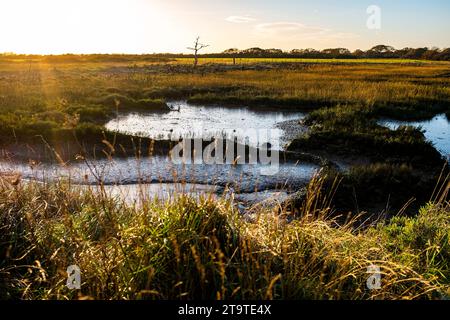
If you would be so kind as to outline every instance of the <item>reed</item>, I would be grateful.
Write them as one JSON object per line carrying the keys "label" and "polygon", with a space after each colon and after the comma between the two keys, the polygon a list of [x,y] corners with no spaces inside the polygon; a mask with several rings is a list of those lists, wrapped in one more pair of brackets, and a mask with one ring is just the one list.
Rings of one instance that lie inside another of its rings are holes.
{"label": "reed", "polygon": [[[354,228],[352,221],[342,224],[330,215],[330,195],[320,194],[325,177],[317,176],[311,181],[301,215],[294,219],[285,219],[291,214],[284,210],[280,214],[267,208],[260,208],[252,221],[242,218],[230,201],[205,195],[199,199],[193,199],[181,193],[166,201],[142,199],[142,206],[131,206],[95,188],[82,190],[65,182],[53,183],[20,183],[12,185],[5,176],[1,179],[0,192],[1,219],[0,254],[0,285],[2,298],[41,299],[203,299],[435,299],[449,298],[450,248],[448,244],[450,228],[448,194],[448,177],[443,177],[431,202],[420,210],[416,217],[401,216],[388,221],[380,221],[363,228]],[[67,265],[77,264],[82,269],[82,286],[80,291],[72,291],[65,287]],[[382,286],[380,290],[367,290],[367,268],[370,264],[379,266],[382,274]]]}

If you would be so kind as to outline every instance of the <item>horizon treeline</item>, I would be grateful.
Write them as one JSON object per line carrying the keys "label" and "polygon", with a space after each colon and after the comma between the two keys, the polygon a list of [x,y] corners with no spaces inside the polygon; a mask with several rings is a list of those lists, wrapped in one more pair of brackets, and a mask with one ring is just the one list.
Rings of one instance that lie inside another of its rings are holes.
{"label": "horizon treeline", "polygon": [[368,58],[372,59],[376,58],[399,59],[420,59],[429,60],[450,61],[450,48],[441,49],[436,47],[430,48],[425,47],[421,48],[411,48],[407,47],[402,49],[397,49],[391,46],[385,45],[377,45],[368,50],[365,51],[358,49],[353,52],[346,48],[330,48],[321,50],[317,50],[312,48],[302,49],[294,49],[288,52],[278,49],[262,49],[257,47],[244,50],[240,50],[234,48],[223,51],[223,55],[250,56],[275,57],[312,58],[330,58],[349,59]]}
{"label": "horizon treeline", "polygon": [[[209,58],[283,58],[328,59],[404,59],[423,60],[450,61],[450,48],[409,48],[397,49],[391,46],[385,45],[377,45],[366,51],[358,49],[353,52],[346,48],[331,48],[320,50],[310,48],[302,49],[294,49],[290,51],[284,51],[276,48],[266,49],[255,47],[243,50],[235,48],[228,49],[220,53],[215,53],[199,54],[199,56]],[[136,61],[144,61],[151,57],[152,61],[156,58],[162,62],[166,62],[176,58],[190,58],[195,56],[193,54],[173,53],[131,54],[63,54],[53,55],[25,54],[18,54],[11,52],[0,53],[0,61],[8,60],[9,58],[20,59],[43,59],[49,62],[63,62],[69,60],[97,62],[109,61],[114,62],[124,62],[132,59]]]}

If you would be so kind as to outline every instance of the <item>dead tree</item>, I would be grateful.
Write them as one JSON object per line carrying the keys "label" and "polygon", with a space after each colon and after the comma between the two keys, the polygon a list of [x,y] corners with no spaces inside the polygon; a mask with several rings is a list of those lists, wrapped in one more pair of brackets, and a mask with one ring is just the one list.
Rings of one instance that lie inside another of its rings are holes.
{"label": "dead tree", "polygon": [[198,63],[198,52],[202,49],[203,49],[210,46],[208,45],[199,43],[200,37],[197,37],[195,43],[194,47],[188,47],[187,49],[194,51],[194,68],[197,67]]}

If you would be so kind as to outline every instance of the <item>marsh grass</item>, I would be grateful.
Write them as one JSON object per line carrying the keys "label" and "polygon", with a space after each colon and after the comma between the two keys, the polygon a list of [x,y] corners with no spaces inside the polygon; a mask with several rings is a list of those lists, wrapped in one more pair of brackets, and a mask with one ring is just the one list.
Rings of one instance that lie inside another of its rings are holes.
{"label": "marsh grass", "polygon": [[[285,208],[255,210],[253,219],[242,219],[231,200],[206,196],[194,199],[182,194],[170,200],[140,200],[141,206],[132,206],[106,193],[100,183],[99,190],[74,188],[69,182],[28,183],[2,176],[0,182],[0,298],[45,299],[300,299],[387,299],[448,298],[449,282],[449,229],[448,177],[444,176],[431,201],[414,216],[401,216],[362,228],[354,228],[352,221],[343,223],[336,217],[332,201],[340,191],[325,192],[326,176],[315,177],[310,184],[299,215],[295,217]],[[442,160],[417,130],[407,128],[391,131],[376,125],[376,116],[389,114],[408,118],[425,117],[436,112],[448,111],[449,93],[448,63],[397,64],[339,64],[333,63],[288,65],[270,70],[217,71],[193,73],[172,66],[189,62],[140,62],[130,67],[129,62],[49,61],[3,63],[0,80],[0,143],[2,147],[24,143],[45,142],[59,152],[66,143],[100,142],[110,153],[129,137],[105,132],[102,122],[116,114],[119,104],[129,111],[163,107],[165,99],[174,97],[206,102],[317,108],[326,107],[310,114],[310,136],[298,138],[303,146],[347,146],[346,152],[362,153],[367,147],[397,160],[391,164],[353,170],[347,180],[362,187],[378,178],[387,186],[399,177],[409,182],[411,170],[401,165],[408,156],[426,155],[423,162]],[[82,269],[82,290],[73,292],[66,288],[66,268],[74,263]],[[382,289],[373,291],[366,289],[367,267],[373,264],[380,266],[382,273]]]}
{"label": "marsh grass", "polygon": [[[448,112],[450,98],[448,73],[449,69],[448,63],[433,62],[416,64],[372,64],[368,63],[342,64],[324,61],[320,64],[301,62],[271,65],[269,61],[264,65],[270,69],[237,70],[213,72],[215,64],[200,73],[185,72],[176,68],[183,65],[183,61],[166,63],[160,62],[144,65],[137,60],[134,68],[118,61],[112,62],[106,56],[104,63],[98,63],[102,57],[98,55],[93,63],[87,59],[75,62],[67,62],[38,61],[31,64],[27,61],[19,61],[9,64],[3,64],[0,80],[0,129],[2,145],[18,142],[37,135],[43,135],[47,139],[58,136],[59,132],[83,125],[99,126],[97,131],[104,129],[103,125],[118,112],[149,111],[166,111],[165,99],[186,99],[193,102],[229,105],[246,105],[258,108],[298,108],[308,110],[344,105],[351,109],[366,107],[375,115],[406,119],[429,118],[438,113]],[[117,110],[116,101],[120,101],[121,109]],[[84,137],[88,142],[90,137]],[[78,122],[71,121],[75,118]]]}
{"label": "marsh grass", "polygon": [[[13,185],[2,177],[0,188],[1,223],[0,250],[1,257],[0,272],[2,298],[41,299],[218,299],[390,299],[444,298],[449,287],[449,235],[448,177],[436,192],[432,202],[420,210],[416,217],[398,217],[389,222],[380,222],[364,229],[354,229],[351,222],[341,225],[331,216],[330,195],[320,195],[325,178],[317,176],[311,181],[301,216],[289,222],[285,217],[290,213],[275,214],[270,208],[260,209],[253,220],[242,219],[229,199],[218,199],[207,195],[194,199],[182,194],[167,200],[143,200],[141,206],[131,206],[105,192],[75,188],[65,182],[47,183],[21,183]],[[72,291],[66,288],[66,268],[74,263],[82,269],[82,287],[80,291]],[[373,264],[380,266],[382,273],[382,289],[371,291],[366,288],[367,267]]]}
{"label": "marsh grass", "polygon": [[288,149],[293,151],[298,150],[326,150],[327,154],[348,155],[363,155],[369,157],[376,162],[384,162],[398,164],[413,164],[415,168],[440,168],[445,161],[440,154],[426,138],[420,129],[409,126],[401,126],[395,130],[391,130],[382,126],[377,123],[378,115],[373,109],[365,106],[357,106],[339,105],[335,107],[316,110],[308,114],[303,123],[310,128],[308,133],[297,138],[289,145]]}

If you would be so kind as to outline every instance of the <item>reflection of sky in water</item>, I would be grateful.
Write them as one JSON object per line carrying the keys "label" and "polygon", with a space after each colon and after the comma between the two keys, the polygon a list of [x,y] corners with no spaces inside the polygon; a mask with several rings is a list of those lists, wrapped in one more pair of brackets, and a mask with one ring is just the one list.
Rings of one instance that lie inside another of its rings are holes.
{"label": "reflection of sky in water", "polygon": [[300,112],[262,111],[240,107],[227,108],[211,106],[195,106],[182,102],[169,103],[177,108],[180,106],[180,112],[174,111],[166,113],[134,113],[122,115],[106,124],[109,130],[158,139],[183,138],[196,138],[200,137],[206,140],[215,137],[237,137],[239,142],[245,142],[249,145],[257,146],[269,141],[276,148],[283,133],[281,129],[276,128],[276,123],[303,118],[304,114]]}
{"label": "reflection of sky in water", "polygon": [[393,130],[397,129],[400,125],[408,125],[417,127],[421,127],[425,132],[424,134],[427,139],[433,143],[437,150],[439,150],[444,156],[449,157],[450,155],[450,123],[444,114],[433,117],[433,119],[425,121],[417,121],[413,122],[392,120],[383,120],[379,121],[380,125],[385,126]]}
{"label": "reflection of sky in water", "polygon": [[135,184],[139,182],[146,183],[173,182],[182,182],[217,185],[223,186],[236,183],[243,191],[248,192],[254,191],[256,186],[259,189],[276,189],[285,185],[304,185],[320,167],[310,163],[281,163],[276,174],[272,176],[261,176],[261,165],[244,164],[235,166],[228,164],[221,165],[193,164],[174,164],[166,157],[153,157],[138,160],[134,158],[116,159],[112,161],[104,160],[93,161],[90,166],[93,170],[89,169],[84,162],[65,167],[48,165],[41,165],[36,168],[32,169],[26,164],[0,163],[0,172],[21,172],[24,179],[51,180],[61,177],[70,178],[74,184],[91,184],[96,183],[96,176],[101,177],[104,184]]}
{"label": "reflection of sky in water", "polygon": [[[273,176],[262,175],[262,164],[245,164],[241,165],[221,164],[175,164],[167,157],[153,157],[138,160],[134,158],[107,160],[97,160],[91,163],[90,169],[83,161],[64,167],[48,165],[41,165],[33,169],[25,164],[0,163],[0,172],[11,171],[21,172],[24,179],[51,180],[62,177],[69,178],[75,184],[93,184],[97,182],[96,177],[100,177],[105,184],[112,185],[116,184],[129,185],[124,189],[134,195],[136,191],[132,185],[138,183],[166,183],[162,189],[164,192],[173,188],[172,183],[181,182],[203,185],[214,185],[223,186],[232,184],[242,192],[253,192],[257,190],[279,189],[289,185],[294,187],[306,184],[320,167],[310,163],[281,163]],[[107,129],[158,139],[168,139],[177,137],[211,139],[236,137],[239,141],[254,146],[260,146],[268,141],[276,149],[283,132],[275,126],[281,122],[303,118],[305,114],[298,112],[265,111],[261,112],[247,108],[232,108],[193,106],[183,102],[174,102],[176,109],[180,104],[180,112],[153,113],[120,115],[117,119],[111,121],[106,125]],[[160,189],[161,187],[149,186],[151,193],[157,192],[153,188]]]}

